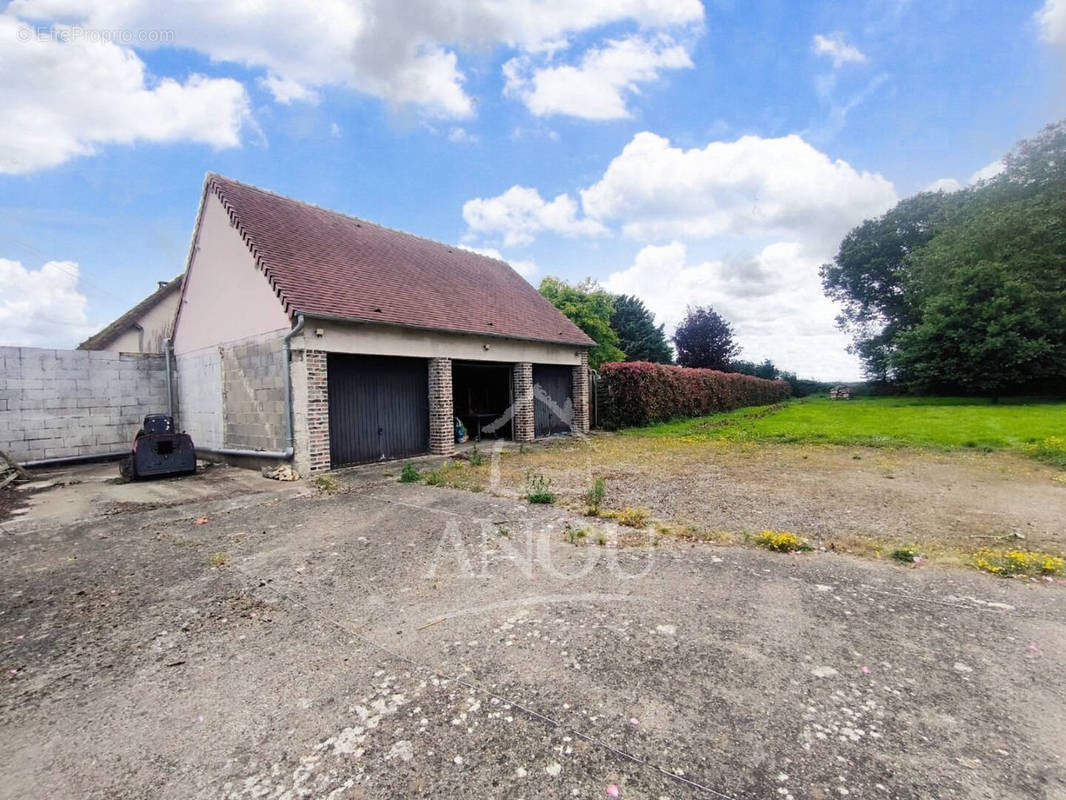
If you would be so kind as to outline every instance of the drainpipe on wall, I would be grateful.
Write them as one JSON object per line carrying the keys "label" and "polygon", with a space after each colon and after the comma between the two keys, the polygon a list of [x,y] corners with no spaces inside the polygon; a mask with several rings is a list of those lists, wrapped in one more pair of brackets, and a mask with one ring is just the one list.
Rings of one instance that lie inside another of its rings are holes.
{"label": "drainpipe on wall", "polygon": [[295,443],[293,398],[290,361],[291,351],[291,340],[303,330],[305,322],[304,315],[298,312],[296,324],[282,340],[283,348],[284,383],[286,414],[287,446],[285,450],[279,451],[273,451],[233,448],[214,448],[196,447],[200,451],[220,455],[244,456],[265,458],[286,459],[291,459],[294,454]]}
{"label": "drainpipe on wall", "polygon": [[164,338],[164,353],[166,369],[166,379],[168,406],[168,414],[173,420],[174,414],[174,399],[172,383],[171,359],[173,350],[171,337]]}

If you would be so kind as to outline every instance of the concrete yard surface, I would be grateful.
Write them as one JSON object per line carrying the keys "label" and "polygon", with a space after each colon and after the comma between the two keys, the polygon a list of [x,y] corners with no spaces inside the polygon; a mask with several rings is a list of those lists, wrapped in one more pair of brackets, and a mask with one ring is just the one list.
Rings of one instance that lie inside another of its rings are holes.
{"label": "concrete yard surface", "polygon": [[0,659],[3,671],[0,797],[449,798],[1066,798],[1066,594],[1059,584],[1011,581],[951,568],[914,568],[829,553],[783,555],[736,547],[666,541],[625,547],[577,533],[586,522],[558,508],[363,475],[343,476],[338,494],[280,494],[243,505],[207,499],[183,505],[181,515],[141,511],[18,529],[1,537]]}

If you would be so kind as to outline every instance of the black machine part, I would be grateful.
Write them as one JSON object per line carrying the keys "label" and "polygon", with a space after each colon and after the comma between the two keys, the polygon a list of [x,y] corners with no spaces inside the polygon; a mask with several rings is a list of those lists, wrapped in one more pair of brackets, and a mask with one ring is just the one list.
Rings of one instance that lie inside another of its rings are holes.
{"label": "black machine part", "polygon": [[195,450],[191,437],[184,433],[175,433],[172,417],[166,415],[157,414],[145,416],[141,430],[136,434],[129,459],[121,466],[123,475],[134,480],[144,477],[172,475],[194,474],[196,470],[196,459]]}

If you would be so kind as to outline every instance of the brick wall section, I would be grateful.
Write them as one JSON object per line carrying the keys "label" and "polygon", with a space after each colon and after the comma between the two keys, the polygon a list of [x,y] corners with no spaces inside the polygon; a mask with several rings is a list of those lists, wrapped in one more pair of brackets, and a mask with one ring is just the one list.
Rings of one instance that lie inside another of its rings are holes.
{"label": "brick wall section", "polygon": [[572,429],[574,433],[587,434],[589,430],[589,385],[588,352],[584,349],[581,354],[581,364],[573,368],[572,386],[573,402],[573,415]]}
{"label": "brick wall section", "polygon": [[308,471],[312,473],[330,470],[331,464],[330,451],[327,353],[323,351],[307,350],[304,354],[306,373],[306,388],[307,404],[306,421],[308,441]]}
{"label": "brick wall section", "polygon": [[513,370],[514,378],[514,403],[513,426],[514,440],[518,442],[532,442],[534,438],[534,409],[532,364],[528,362],[515,363]]}
{"label": "brick wall section", "polygon": [[19,462],[127,452],[145,414],[168,412],[165,364],[162,355],[7,347],[0,347],[0,447]]}
{"label": "brick wall section", "polygon": [[221,380],[224,414],[223,419],[224,447],[280,451],[286,448],[286,414],[284,372],[284,353],[280,337],[267,340],[255,340],[221,348]]}
{"label": "brick wall section", "polygon": [[455,448],[452,371],[452,363],[450,358],[430,358],[428,366],[429,418],[430,432],[430,452],[439,455],[451,455]]}

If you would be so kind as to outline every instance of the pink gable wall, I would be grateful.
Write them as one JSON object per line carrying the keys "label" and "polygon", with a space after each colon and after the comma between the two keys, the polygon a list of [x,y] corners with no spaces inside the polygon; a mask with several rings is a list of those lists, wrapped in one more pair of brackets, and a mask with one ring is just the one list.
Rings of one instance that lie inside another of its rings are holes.
{"label": "pink gable wall", "polygon": [[288,330],[292,323],[265,276],[256,266],[251,254],[218,198],[210,192],[205,202],[197,240],[194,246],[174,335],[174,352],[178,355],[211,346],[277,330]]}

